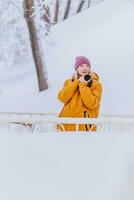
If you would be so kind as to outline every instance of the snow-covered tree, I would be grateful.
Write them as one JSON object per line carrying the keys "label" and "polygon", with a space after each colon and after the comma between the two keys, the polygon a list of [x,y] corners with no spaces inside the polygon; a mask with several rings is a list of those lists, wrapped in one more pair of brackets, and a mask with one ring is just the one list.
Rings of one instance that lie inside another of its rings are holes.
{"label": "snow-covered tree", "polygon": [[32,0],[24,0],[24,15],[27,23],[29,34],[30,41],[32,52],[33,57],[34,59],[37,75],[38,80],[39,90],[40,91],[46,90],[48,87],[45,74],[43,62],[43,55],[40,46],[41,44],[39,42],[37,30],[36,25],[34,18],[34,1]]}
{"label": "snow-covered tree", "polygon": [[14,62],[14,60],[18,57],[28,53],[30,49],[29,47],[28,40],[28,33],[26,27],[26,23],[23,14],[22,0],[1,0],[0,9],[0,24],[1,22],[0,29],[0,44],[1,42],[0,49],[0,66],[3,67],[9,67],[13,66]]}

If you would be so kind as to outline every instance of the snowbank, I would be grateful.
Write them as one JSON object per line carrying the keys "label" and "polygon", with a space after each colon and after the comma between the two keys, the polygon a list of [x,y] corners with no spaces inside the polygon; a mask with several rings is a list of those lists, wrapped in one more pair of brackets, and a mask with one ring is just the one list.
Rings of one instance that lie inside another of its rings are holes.
{"label": "snowbank", "polygon": [[37,200],[37,199],[44,200],[44,199],[51,200],[64,200],[68,199],[87,200],[91,199],[94,200],[127,200],[125,199],[134,200],[134,194],[134,148],[133,143],[134,135],[129,133],[115,133],[87,134],[83,133],[73,134],[50,133],[42,134],[21,134],[0,132],[0,137],[0,186],[1,190],[0,195],[0,199],[5,200],[30,200],[28,199]]}

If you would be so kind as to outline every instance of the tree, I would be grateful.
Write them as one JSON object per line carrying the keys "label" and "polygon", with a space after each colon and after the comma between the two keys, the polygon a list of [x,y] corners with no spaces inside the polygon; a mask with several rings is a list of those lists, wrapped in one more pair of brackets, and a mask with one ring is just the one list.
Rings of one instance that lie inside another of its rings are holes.
{"label": "tree", "polygon": [[50,10],[49,6],[44,5],[43,7],[44,11],[44,13],[42,17],[45,22],[46,29],[45,33],[46,37],[50,32],[51,25],[51,21]]}
{"label": "tree", "polygon": [[79,5],[76,13],[82,12],[81,11],[85,2],[85,0],[82,0]]}
{"label": "tree", "polygon": [[68,18],[70,8],[71,4],[71,0],[68,0],[66,5],[65,12],[63,19],[64,20]]}
{"label": "tree", "polygon": [[38,39],[37,32],[34,21],[34,17],[33,19],[32,15],[34,11],[33,7],[34,5],[33,0],[24,0],[24,14],[27,24],[29,32],[30,39],[31,43],[32,52],[36,68],[37,75],[38,79],[39,91],[42,91],[47,89],[48,87],[47,82],[45,76],[43,64],[42,57],[44,55],[41,55]]}
{"label": "tree", "polygon": [[0,28],[0,64],[1,68],[4,67],[9,68],[14,66],[17,59],[22,56],[28,54],[30,49],[28,45],[28,37],[27,32],[25,26],[26,26],[25,21],[23,14],[22,0],[12,0],[14,1],[8,0],[1,0],[0,3],[0,19],[1,23]]}
{"label": "tree", "polygon": [[88,0],[88,9],[90,6],[91,0]]}
{"label": "tree", "polygon": [[54,23],[54,24],[58,22],[59,10],[59,0],[56,0],[55,10]]}

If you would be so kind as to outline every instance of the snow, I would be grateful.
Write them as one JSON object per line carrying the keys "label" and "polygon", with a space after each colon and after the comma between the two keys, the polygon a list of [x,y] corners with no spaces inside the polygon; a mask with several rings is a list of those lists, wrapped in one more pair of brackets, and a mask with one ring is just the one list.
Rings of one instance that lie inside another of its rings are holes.
{"label": "snow", "polygon": [[92,134],[78,133],[74,134],[70,133],[64,134],[59,133],[33,134],[21,134],[1,132],[0,137],[0,186],[1,190],[0,195],[0,199],[5,200],[13,200],[17,199],[22,200],[26,200],[30,199],[35,200],[39,199],[41,200],[45,199],[50,200],[54,199],[57,200],[68,199],[72,200],[75,199],[79,200],[83,199],[102,200],[126,200],[126,199],[130,200],[134,199],[134,162],[133,157],[134,153],[134,149],[133,145],[134,135],[129,133],[110,133]]}

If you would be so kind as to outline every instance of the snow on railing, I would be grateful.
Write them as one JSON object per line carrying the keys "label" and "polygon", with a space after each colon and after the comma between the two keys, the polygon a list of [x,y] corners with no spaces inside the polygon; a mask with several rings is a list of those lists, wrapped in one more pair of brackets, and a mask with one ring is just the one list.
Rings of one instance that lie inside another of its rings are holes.
{"label": "snow on railing", "polygon": [[59,119],[58,114],[54,113],[0,113],[0,126],[6,126],[10,127],[14,125],[15,126],[21,130],[27,129],[31,132],[42,132],[53,131],[53,132],[57,131],[57,124],[60,124],[61,127],[64,132],[64,128],[63,124],[76,124],[76,131],[80,130],[79,129],[79,124],[96,124],[97,126],[97,132],[108,131],[133,131],[134,129],[134,116],[101,116],[98,118],[60,118]]}

